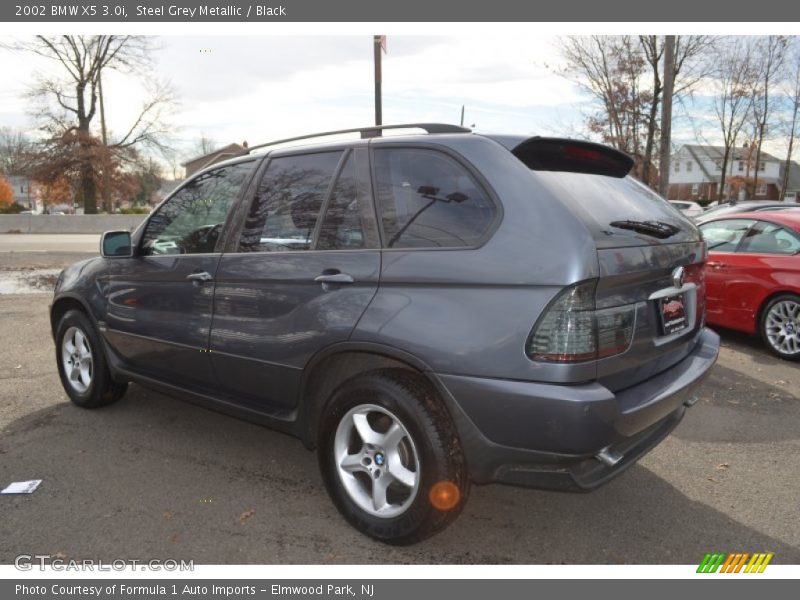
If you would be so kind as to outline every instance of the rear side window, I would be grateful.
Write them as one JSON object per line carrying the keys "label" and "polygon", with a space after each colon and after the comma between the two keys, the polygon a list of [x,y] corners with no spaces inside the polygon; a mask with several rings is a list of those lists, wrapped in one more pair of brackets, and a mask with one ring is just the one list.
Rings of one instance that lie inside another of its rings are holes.
{"label": "rear side window", "polygon": [[711,222],[701,225],[700,229],[705,240],[709,251],[724,252],[734,252],[747,231],[753,225],[755,221],[746,219],[732,219]]}
{"label": "rear side window", "polygon": [[764,222],[759,222],[749,230],[743,241],[739,251],[747,253],[781,254],[788,255],[792,255],[800,252],[800,239],[793,233],[775,224]]}
{"label": "rear side window", "polygon": [[239,252],[293,251],[310,249],[316,224],[324,198],[341,156],[341,152],[327,152],[314,154],[282,157],[272,159],[261,181],[245,222],[239,244]]}
{"label": "rear side window", "polygon": [[387,148],[375,150],[376,187],[380,217],[383,227],[385,248],[454,248],[476,246],[482,239],[494,221],[496,208],[489,197],[463,166],[442,153],[426,149],[398,148]]}

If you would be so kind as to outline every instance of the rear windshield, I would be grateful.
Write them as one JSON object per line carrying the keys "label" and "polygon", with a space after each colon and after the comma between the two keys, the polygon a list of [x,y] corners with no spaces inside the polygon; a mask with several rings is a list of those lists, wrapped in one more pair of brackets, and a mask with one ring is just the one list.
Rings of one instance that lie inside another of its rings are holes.
{"label": "rear windshield", "polygon": [[[632,177],[619,178],[600,175],[575,173],[537,171],[534,176],[561,198],[570,210],[584,222],[597,242],[598,247],[609,247],[659,243],[675,243],[700,240],[699,234],[693,224],[673,205]],[[636,227],[641,223],[649,223],[664,228],[667,234],[655,236],[646,232],[646,227]]]}

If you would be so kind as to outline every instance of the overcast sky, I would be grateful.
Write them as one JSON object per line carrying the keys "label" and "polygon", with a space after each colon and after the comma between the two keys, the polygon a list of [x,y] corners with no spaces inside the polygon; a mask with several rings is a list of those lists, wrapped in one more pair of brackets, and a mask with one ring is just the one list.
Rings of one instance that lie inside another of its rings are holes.
{"label": "overcast sky", "polygon": [[[174,120],[174,141],[186,159],[203,134],[221,145],[246,140],[252,144],[293,135],[372,124],[374,112],[372,46],[371,36],[241,36],[217,37],[159,37],[153,75],[172,84],[180,100]],[[473,36],[454,37],[390,36],[383,64],[383,123],[423,122],[428,121],[458,123],[462,104],[466,106],[465,124],[484,132],[554,135],[573,135],[582,129],[583,116],[591,109],[575,84],[554,73],[560,61],[553,37]],[[0,90],[0,126],[29,129],[33,122],[26,110],[25,90],[37,73],[54,69],[54,63],[27,55],[2,52],[4,86]],[[119,134],[128,128],[146,94],[137,81],[112,73],[104,79],[107,118],[111,130]],[[677,140],[692,141],[691,127],[676,125],[673,134]],[[714,131],[705,132],[708,142],[716,141]]]}

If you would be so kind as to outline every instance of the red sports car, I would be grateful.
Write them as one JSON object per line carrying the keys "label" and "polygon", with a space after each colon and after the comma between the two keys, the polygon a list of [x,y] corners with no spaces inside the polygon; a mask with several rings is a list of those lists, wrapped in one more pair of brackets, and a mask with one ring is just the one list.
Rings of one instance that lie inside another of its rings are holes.
{"label": "red sports car", "polygon": [[770,350],[779,357],[794,360],[800,359],[800,211],[788,211],[728,214],[700,225],[709,253],[705,271],[707,296],[706,305],[707,321],[711,324],[760,335]]}

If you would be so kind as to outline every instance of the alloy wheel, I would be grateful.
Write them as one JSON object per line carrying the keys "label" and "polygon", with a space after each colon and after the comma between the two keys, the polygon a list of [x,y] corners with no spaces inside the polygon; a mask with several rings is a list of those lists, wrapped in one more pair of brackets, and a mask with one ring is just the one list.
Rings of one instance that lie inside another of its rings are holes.
{"label": "alloy wheel", "polygon": [[411,435],[398,417],[383,407],[372,404],[361,404],[349,410],[340,421],[335,434],[333,448],[337,472],[344,488],[351,500],[370,515],[383,518],[392,518],[403,514],[414,501],[420,486],[421,472],[419,456]]}
{"label": "alloy wheel", "polygon": [[784,300],[772,305],[767,314],[765,324],[765,334],[771,346],[780,354],[787,356],[793,356],[800,353],[800,303],[793,300]]}
{"label": "alloy wheel", "polygon": [[85,333],[77,327],[71,326],[65,333],[62,339],[62,345],[61,349],[63,369],[70,386],[76,391],[81,394],[85,393],[91,385],[93,374],[93,358],[91,346]]}

